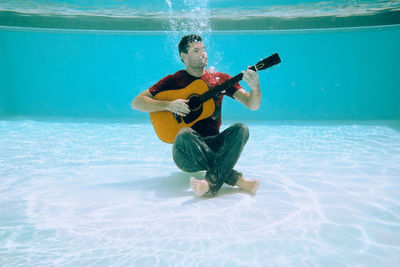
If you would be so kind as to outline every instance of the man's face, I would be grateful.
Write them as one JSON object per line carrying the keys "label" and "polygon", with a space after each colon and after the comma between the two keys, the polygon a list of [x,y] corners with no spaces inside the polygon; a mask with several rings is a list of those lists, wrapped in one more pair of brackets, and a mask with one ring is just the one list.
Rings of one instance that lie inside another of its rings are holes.
{"label": "man's face", "polygon": [[194,42],[189,44],[188,54],[183,53],[181,54],[183,61],[184,59],[185,64],[193,68],[204,68],[207,64],[207,53],[204,44],[201,42]]}

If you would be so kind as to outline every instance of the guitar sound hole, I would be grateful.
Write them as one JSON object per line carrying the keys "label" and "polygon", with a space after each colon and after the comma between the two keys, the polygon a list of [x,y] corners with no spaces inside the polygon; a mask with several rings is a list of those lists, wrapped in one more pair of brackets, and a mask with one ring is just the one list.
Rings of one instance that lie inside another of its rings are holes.
{"label": "guitar sound hole", "polygon": [[200,98],[196,95],[192,96],[190,96],[189,99],[188,105],[190,110],[193,111],[194,111],[198,110],[201,106],[202,103],[201,102]]}

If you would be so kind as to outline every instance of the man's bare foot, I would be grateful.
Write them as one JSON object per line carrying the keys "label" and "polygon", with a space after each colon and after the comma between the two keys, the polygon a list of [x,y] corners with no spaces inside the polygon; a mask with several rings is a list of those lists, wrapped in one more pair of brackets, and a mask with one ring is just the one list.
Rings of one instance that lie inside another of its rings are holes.
{"label": "man's bare foot", "polygon": [[195,195],[198,196],[202,196],[206,194],[209,190],[209,185],[207,181],[205,180],[199,180],[193,177],[190,177],[190,183]]}
{"label": "man's bare foot", "polygon": [[242,177],[240,177],[237,182],[236,185],[241,189],[252,194],[255,194],[259,187],[260,183],[261,182],[257,179],[246,179]]}

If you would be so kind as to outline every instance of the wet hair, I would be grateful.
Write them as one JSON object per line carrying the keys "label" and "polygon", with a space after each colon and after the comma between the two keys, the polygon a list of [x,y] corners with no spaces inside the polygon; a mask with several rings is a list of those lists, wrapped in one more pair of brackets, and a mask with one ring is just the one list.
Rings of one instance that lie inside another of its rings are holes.
{"label": "wet hair", "polygon": [[192,34],[187,35],[183,36],[178,46],[179,54],[183,53],[187,54],[189,49],[190,43],[197,42],[202,42],[202,37],[198,36],[200,35]]}

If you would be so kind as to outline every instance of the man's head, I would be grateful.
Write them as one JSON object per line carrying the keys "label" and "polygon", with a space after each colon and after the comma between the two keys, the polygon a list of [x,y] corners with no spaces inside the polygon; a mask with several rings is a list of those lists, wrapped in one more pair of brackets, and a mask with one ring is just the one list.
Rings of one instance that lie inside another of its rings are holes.
{"label": "man's head", "polygon": [[179,54],[183,62],[187,65],[193,65],[200,68],[202,64],[204,68],[207,64],[207,55],[204,44],[202,42],[202,37],[194,34],[183,36],[178,46]]}
{"label": "man's head", "polygon": [[187,54],[188,52],[189,47],[190,43],[197,42],[202,42],[202,37],[199,36],[194,34],[190,34],[182,37],[180,42],[178,46],[179,54],[183,53]]}

